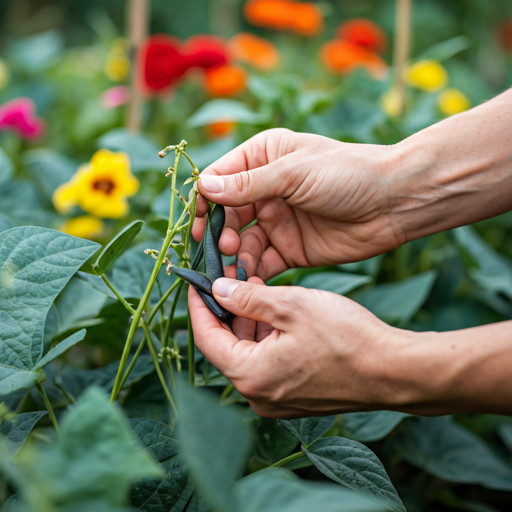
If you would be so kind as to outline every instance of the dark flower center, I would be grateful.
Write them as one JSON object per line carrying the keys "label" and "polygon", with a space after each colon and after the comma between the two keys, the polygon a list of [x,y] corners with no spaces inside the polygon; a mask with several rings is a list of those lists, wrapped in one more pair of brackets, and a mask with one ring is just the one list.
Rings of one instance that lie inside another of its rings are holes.
{"label": "dark flower center", "polygon": [[99,179],[93,183],[93,188],[102,192],[108,195],[110,195],[114,189],[115,187],[115,183],[109,179]]}

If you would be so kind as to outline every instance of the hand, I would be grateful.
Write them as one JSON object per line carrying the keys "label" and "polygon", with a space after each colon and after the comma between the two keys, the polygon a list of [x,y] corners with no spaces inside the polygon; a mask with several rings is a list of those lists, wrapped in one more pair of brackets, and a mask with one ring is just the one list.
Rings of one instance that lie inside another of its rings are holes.
{"label": "hand", "polygon": [[194,289],[189,287],[189,303],[196,344],[212,364],[222,372],[249,401],[255,412],[263,417],[301,417],[393,407],[404,399],[405,390],[395,387],[385,373],[395,358],[400,331],[384,323],[354,301],[332,293],[295,287],[267,287],[258,278],[252,277],[247,284],[231,279],[219,279],[212,285],[216,300],[227,309],[244,318],[237,317],[233,325],[233,332],[215,318]]}
{"label": "hand", "polygon": [[[390,250],[405,241],[389,207],[389,190],[392,180],[390,170],[393,154],[392,147],[362,144],[347,144],[316,135],[297,133],[283,129],[275,129],[260,133],[223,157],[202,172],[199,182],[199,192],[209,200],[226,206],[226,225],[220,241],[220,249],[225,254],[232,255],[238,252],[238,260],[249,276],[256,275],[265,280],[291,267],[304,267],[336,264],[365,259]],[[207,202],[198,200],[198,215],[193,230],[194,238],[199,239],[203,233]],[[243,231],[239,238],[238,231],[257,218],[257,224]]]}

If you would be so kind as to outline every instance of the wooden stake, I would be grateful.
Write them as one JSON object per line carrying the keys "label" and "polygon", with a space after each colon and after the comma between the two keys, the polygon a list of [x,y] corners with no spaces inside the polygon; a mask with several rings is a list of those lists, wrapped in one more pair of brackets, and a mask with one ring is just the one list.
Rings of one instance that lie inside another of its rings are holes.
{"label": "wooden stake", "polygon": [[128,18],[127,22],[130,45],[131,65],[130,94],[130,99],[126,125],[129,130],[136,133],[140,131],[142,122],[142,112],[144,101],[143,97],[137,86],[137,81],[139,76],[138,61],[137,56],[139,47],[147,37],[148,31],[148,22],[149,0],[127,0],[128,14]]}
{"label": "wooden stake", "polygon": [[397,94],[399,102],[399,115],[403,115],[405,106],[405,95],[404,72],[410,49],[410,40],[411,22],[412,0],[396,0],[396,15],[395,36],[393,56],[394,72],[393,87]]}

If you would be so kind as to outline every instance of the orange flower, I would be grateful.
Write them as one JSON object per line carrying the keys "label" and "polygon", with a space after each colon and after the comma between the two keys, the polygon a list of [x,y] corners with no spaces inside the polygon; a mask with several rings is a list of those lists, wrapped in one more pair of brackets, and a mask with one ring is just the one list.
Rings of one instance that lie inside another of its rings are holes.
{"label": "orange flower", "polygon": [[224,65],[206,71],[205,76],[205,87],[208,93],[212,96],[234,96],[246,88],[246,73],[241,67],[233,65]]}
{"label": "orange flower", "polygon": [[375,78],[381,79],[385,77],[388,66],[378,55],[358,45],[348,41],[338,40],[331,40],[324,44],[320,51],[320,56],[321,60],[326,67],[334,73],[343,74],[347,74],[359,67],[363,67]]}
{"label": "orange flower", "polygon": [[375,23],[367,19],[361,18],[355,18],[342,23],[338,28],[336,32],[337,36],[341,39],[358,45],[375,52],[380,53],[385,52],[388,46],[388,38],[386,33]]}
{"label": "orange flower", "polygon": [[207,132],[210,137],[215,138],[220,138],[228,135],[233,132],[235,125],[234,121],[219,121],[211,124],[206,127]]}
{"label": "orange flower", "polygon": [[245,62],[260,70],[266,71],[274,69],[278,66],[280,59],[279,53],[273,44],[265,39],[249,33],[240,33],[232,38],[229,43],[229,48],[234,59],[240,61]]}
{"label": "orange flower", "polygon": [[305,36],[311,36],[316,35],[323,29],[323,19],[320,10],[315,4],[307,2],[298,2],[287,0],[249,0],[244,7],[244,17],[251,23],[258,26],[280,30],[290,30]]}
{"label": "orange flower", "polygon": [[499,35],[499,39],[504,48],[508,50],[508,51],[512,51],[512,19],[510,19],[500,28]]}

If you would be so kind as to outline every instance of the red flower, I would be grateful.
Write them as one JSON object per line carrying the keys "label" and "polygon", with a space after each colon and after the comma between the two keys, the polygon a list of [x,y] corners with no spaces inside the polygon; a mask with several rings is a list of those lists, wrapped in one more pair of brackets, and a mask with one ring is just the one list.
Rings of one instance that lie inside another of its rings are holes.
{"label": "red flower", "polygon": [[499,29],[499,39],[504,48],[509,51],[512,51],[512,19],[510,19]]}
{"label": "red flower", "polygon": [[183,56],[180,50],[180,40],[166,35],[154,35],[146,40],[140,49],[139,54],[139,66],[142,76],[142,88],[149,93],[155,93],[166,91],[174,82],[185,74],[189,67],[187,61]]}
{"label": "red flower", "polygon": [[190,66],[206,69],[221,66],[227,63],[227,56],[228,52],[226,42],[222,39],[218,37],[210,35],[197,35],[188,39],[184,46],[184,54]]}
{"label": "red flower", "polygon": [[45,129],[45,123],[43,119],[37,117],[35,105],[31,99],[23,97],[19,97],[11,100],[0,106],[0,130],[12,130],[21,137],[27,139],[35,139],[42,136]]}
{"label": "red flower", "polygon": [[341,39],[363,47],[369,50],[381,53],[386,51],[388,44],[388,39],[387,35],[376,23],[364,18],[355,18],[342,23],[337,30],[337,36]]}

